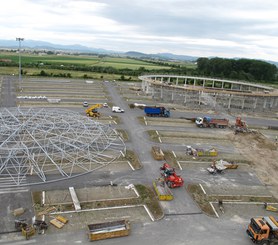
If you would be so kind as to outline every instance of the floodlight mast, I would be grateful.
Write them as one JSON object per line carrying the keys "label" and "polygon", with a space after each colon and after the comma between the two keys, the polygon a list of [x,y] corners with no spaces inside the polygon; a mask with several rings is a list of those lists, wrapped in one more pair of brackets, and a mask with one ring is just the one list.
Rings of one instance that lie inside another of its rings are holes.
{"label": "floodlight mast", "polygon": [[17,39],[16,37],[16,41],[20,42],[19,43],[19,83],[20,83],[22,78],[21,77],[21,41],[24,41],[24,38],[22,38],[18,37]]}

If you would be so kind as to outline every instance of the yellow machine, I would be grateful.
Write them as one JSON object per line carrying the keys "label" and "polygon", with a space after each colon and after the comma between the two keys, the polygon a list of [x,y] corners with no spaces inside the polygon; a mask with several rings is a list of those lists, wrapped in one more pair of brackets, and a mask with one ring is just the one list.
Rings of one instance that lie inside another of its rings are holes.
{"label": "yellow machine", "polygon": [[85,111],[87,115],[87,116],[94,117],[100,117],[100,114],[97,109],[102,107],[102,104],[96,104],[91,106]]}

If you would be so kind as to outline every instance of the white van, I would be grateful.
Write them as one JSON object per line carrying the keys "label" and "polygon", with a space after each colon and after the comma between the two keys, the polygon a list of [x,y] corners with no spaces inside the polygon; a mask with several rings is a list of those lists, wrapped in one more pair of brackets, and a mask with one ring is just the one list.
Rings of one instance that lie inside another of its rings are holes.
{"label": "white van", "polygon": [[113,106],[112,108],[112,112],[120,113],[124,113],[124,110],[118,106]]}

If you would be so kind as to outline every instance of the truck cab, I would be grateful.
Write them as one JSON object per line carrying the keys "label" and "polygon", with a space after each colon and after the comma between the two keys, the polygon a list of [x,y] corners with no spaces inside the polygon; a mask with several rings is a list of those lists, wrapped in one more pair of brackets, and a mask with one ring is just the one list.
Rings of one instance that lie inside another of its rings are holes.
{"label": "truck cab", "polygon": [[248,228],[246,231],[248,235],[253,242],[254,243],[266,244],[270,244],[270,242],[277,239],[278,225],[278,224],[274,217],[270,216],[266,217],[264,217],[252,218],[249,225],[248,224]]}

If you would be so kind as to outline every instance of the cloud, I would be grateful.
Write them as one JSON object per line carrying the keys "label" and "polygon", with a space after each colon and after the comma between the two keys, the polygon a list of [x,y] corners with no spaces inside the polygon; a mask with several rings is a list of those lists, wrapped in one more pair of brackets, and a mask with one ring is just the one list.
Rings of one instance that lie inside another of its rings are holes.
{"label": "cloud", "polygon": [[54,42],[64,44],[80,44],[98,48],[103,48],[121,51],[135,50],[150,53],[160,52],[162,50],[178,54],[185,54],[199,56],[211,56],[238,57],[243,55],[246,57],[278,60],[278,53],[277,49],[278,27],[278,1],[267,0],[263,1],[259,0],[210,0],[143,0],[137,1],[121,0],[10,0],[2,3],[0,14],[0,39],[9,39],[21,36],[30,39]]}

